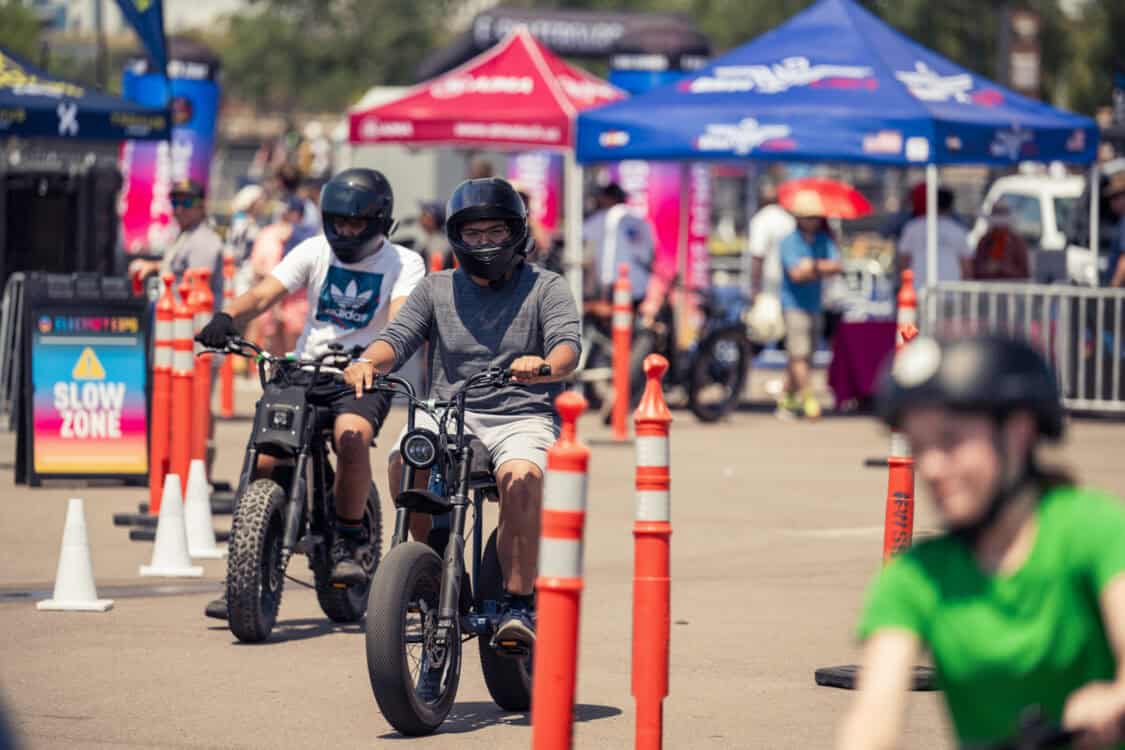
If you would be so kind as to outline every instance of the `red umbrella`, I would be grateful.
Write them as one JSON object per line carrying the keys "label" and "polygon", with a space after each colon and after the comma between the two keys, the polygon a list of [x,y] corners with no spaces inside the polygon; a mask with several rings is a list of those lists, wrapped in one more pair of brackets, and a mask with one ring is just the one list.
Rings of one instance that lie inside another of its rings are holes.
{"label": "red umbrella", "polygon": [[794,197],[805,191],[811,191],[819,196],[827,218],[855,219],[872,214],[872,207],[868,200],[855,188],[845,183],[826,178],[813,177],[789,180],[779,186],[778,195],[780,205],[788,210],[792,210]]}

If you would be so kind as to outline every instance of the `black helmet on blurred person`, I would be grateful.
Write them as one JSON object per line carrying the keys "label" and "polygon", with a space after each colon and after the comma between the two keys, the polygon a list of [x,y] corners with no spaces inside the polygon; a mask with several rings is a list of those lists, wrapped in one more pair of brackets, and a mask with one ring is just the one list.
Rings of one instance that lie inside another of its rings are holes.
{"label": "black helmet on blurred person", "polygon": [[1002,466],[1019,465],[1019,471],[1009,478],[1002,476],[996,480],[984,511],[976,519],[949,527],[952,534],[971,545],[997,521],[1005,507],[1029,484],[1047,485],[1053,479],[1038,465],[1032,443],[1026,456],[1013,456],[1002,438],[1001,429],[1013,414],[1021,412],[1033,415],[1039,436],[1054,440],[1061,437],[1064,430],[1063,410],[1056,380],[1046,360],[1026,342],[992,335],[985,335],[940,342],[932,338],[920,337],[903,348],[896,356],[879,389],[875,405],[881,417],[891,428],[900,427],[907,412],[915,408],[936,407],[970,415],[979,415],[991,418],[995,426],[993,433],[994,447]]}
{"label": "black helmet on blurred person", "polygon": [[1063,410],[1056,380],[1045,359],[1025,341],[992,335],[982,335],[942,342],[923,336],[907,345],[896,357],[881,386],[877,400],[878,413],[890,427],[899,427],[906,411],[917,406],[936,406],[969,413],[987,414],[1002,419],[1018,409],[1034,413],[1041,435],[1051,439],[1061,438],[1063,431]]}
{"label": "black helmet on blurred person", "polygon": [[[382,239],[388,235],[393,227],[393,191],[385,176],[375,170],[364,168],[356,168],[343,171],[332,178],[322,189],[320,204],[325,235],[334,253],[343,262],[352,264],[376,252]],[[335,218],[362,219],[367,222],[361,232],[354,235],[341,234],[333,223]]]}
{"label": "black helmet on blurred person", "polygon": [[[510,183],[503,179],[493,177],[465,181],[455,189],[448,202],[446,228],[447,237],[459,262],[469,274],[497,283],[520,262],[529,249],[530,238],[528,224],[527,208],[523,200]],[[507,231],[497,233],[505,236],[464,237],[463,230],[468,223],[493,219],[504,224]]]}

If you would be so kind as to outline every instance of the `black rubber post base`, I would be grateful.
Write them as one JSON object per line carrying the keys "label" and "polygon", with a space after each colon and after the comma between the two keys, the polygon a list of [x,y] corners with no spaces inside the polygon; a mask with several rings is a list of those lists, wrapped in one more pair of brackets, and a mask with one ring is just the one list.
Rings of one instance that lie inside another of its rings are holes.
{"label": "black rubber post base", "polygon": [[130,513],[119,513],[113,515],[113,522],[115,526],[137,526],[147,524],[146,519],[151,518],[154,525],[156,521],[156,517],[147,515],[147,503],[145,509],[136,514]]}
{"label": "black rubber post base", "polygon": [[[132,541],[147,542],[154,542],[156,534],[156,528],[145,528],[134,528],[129,531],[129,538]],[[230,537],[230,532],[225,530],[215,530],[216,542],[228,542]]]}
{"label": "black rubber post base", "polygon": [[[851,690],[856,688],[859,665],[846,665],[820,668],[815,671],[814,676],[817,685]],[[915,666],[913,670],[911,691],[937,691],[936,679],[934,671],[931,667]]]}
{"label": "black rubber post base", "polygon": [[888,465],[888,460],[883,457],[871,457],[864,460],[864,467],[869,468],[886,468]]}

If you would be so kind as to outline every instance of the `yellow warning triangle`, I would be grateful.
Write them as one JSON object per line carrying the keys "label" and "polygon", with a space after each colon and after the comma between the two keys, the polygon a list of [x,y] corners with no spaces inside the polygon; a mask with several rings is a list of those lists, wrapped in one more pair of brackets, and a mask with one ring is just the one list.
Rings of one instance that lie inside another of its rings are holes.
{"label": "yellow warning triangle", "polygon": [[75,380],[104,380],[106,376],[105,370],[91,347],[86,347],[82,352],[75,365],[72,371],[72,378]]}

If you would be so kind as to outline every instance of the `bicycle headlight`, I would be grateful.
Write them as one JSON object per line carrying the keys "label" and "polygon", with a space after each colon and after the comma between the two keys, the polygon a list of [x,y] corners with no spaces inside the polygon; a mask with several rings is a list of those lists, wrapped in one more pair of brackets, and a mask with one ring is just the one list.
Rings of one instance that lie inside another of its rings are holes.
{"label": "bicycle headlight", "polygon": [[436,462],[438,449],[437,444],[437,437],[433,432],[423,429],[415,429],[404,436],[400,446],[400,450],[404,460],[407,464],[417,469],[428,469]]}

